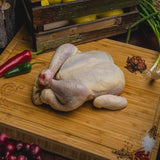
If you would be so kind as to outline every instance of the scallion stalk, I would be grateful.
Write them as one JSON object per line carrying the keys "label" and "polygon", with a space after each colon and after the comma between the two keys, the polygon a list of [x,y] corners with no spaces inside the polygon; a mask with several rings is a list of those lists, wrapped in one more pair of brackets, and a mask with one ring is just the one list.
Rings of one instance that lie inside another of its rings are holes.
{"label": "scallion stalk", "polygon": [[[127,36],[126,43],[128,43],[131,35],[131,29],[138,25],[139,24],[145,21],[146,21],[153,31],[157,39],[159,47],[160,49],[160,17],[159,13],[156,9],[154,5],[153,0],[141,0],[140,4],[137,6],[139,13],[141,17],[142,18],[133,24],[128,28],[128,32]],[[153,65],[148,71],[146,74],[146,78],[147,77],[153,78],[151,76],[151,73],[155,70],[157,66],[160,62],[160,52],[158,56],[158,57]],[[159,73],[158,71],[157,73]],[[159,76],[160,78],[160,75]]]}

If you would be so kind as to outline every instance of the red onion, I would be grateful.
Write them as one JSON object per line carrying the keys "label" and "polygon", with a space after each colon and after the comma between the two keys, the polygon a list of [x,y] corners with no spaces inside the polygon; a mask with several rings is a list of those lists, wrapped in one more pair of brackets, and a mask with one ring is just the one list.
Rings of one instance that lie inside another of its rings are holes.
{"label": "red onion", "polygon": [[2,149],[3,146],[1,144],[0,149],[0,154],[4,153],[3,152],[3,147]]}
{"label": "red onion", "polygon": [[9,138],[5,133],[0,133],[0,145],[5,143]]}
{"label": "red onion", "polygon": [[22,149],[24,144],[22,143],[24,142],[19,141],[18,143],[17,141],[16,148],[18,151]]}
{"label": "red onion", "polygon": [[18,160],[27,160],[27,159],[24,155],[20,155],[15,159]]}
{"label": "red onion", "polygon": [[24,150],[25,152],[29,152],[30,150],[30,146],[32,146],[28,143],[25,143],[24,146]]}
{"label": "red onion", "polygon": [[0,157],[0,160],[5,160],[5,157],[1,156],[3,157]]}
{"label": "red onion", "polygon": [[9,155],[7,160],[16,160],[16,157],[13,155]]}
{"label": "red onion", "polygon": [[4,151],[6,159],[11,153],[13,153],[15,150],[15,145],[11,142],[6,142],[4,146]]}
{"label": "red onion", "polygon": [[30,152],[33,157],[38,157],[36,156],[40,155],[41,151],[40,147],[38,145],[34,144],[32,144],[30,150]]}
{"label": "red onion", "polygon": [[34,159],[39,160],[41,160],[41,156],[39,155]]}

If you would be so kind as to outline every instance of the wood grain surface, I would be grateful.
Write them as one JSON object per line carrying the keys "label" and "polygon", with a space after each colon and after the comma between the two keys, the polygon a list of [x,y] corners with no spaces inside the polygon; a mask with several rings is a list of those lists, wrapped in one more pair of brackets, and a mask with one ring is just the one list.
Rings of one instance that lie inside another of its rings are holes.
{"label": "wood grain surface", "polygon": [[[134,149],[138,149],[141,148],[142,137],[144,137],[147,130],[151,129],[154,124],[158,127],[158,133],[160,133],[160,127],[159,123],[160,113],[160,80],[152,82],[144,78],[143,74],[137,73],[130,73],[125,67],[127,58],[134,56],[141,56],[146,62],[148,68],[152,65],[157,57],[158,52],[151,50],[107,39],[96,41],[80,45],[77,46],[79,50],[86,51],[96,49],[105,51],[111,54],[115,62],[124,72],[126,79],[126,87],[121,95],[126,97],[128,101],[128,107],[119,111],[111,111],[103,109],[95,109],[90,101],[86,103],[73,112],[64,113],[55,111],[48,106],[34,106],[31,100],[32,89],[36,76],[41,70],[49,65],[52,56],[54,52],[53,49],[37,56],[33,57],[32,62],[39,61],[45,62],[45,65],[35,65],[30,73],[23,75],[7,79],[3,78],[0,79],[0,131],[4,131],[11,137],[16,140],[22,140],[25,142],[38,144],[41,148],[53,153],[61,155],[70,159],[79,160],[98,160],[109,159],[114,160],[118,157],[112,153],[113,150],[122,148],[126,142],[133,145]],[[33,50],[32,38],[28,33],[25,27],[22,27],[15,37],[4,51],[0,57],[0,65],[4,63],[9,58],[27,49]],[[158,136],[152,153],[151,154],[151,160],[155,160],[156,158],[160,138]]]}
{"label": "wood grain surface", "polygon": [[45,24],[51,23],[62,20],[70,20],[74,18],[88,15],[102,12],[107,11],[113,9],[121,8],[125,9],[124,8],[136,6],[140,1],[141,0],[132,0],[128,1],[124,0],[100,0],[102,1],[96,0],[77,0],[79,1],[75,1],[68,3],[62,3],[53,5],[45,6],[41,6],[34,7],[31,5],[32,12],[30,14],[32,18],[33,16],[33,25],[34,27],[38,26],[42,26]]}

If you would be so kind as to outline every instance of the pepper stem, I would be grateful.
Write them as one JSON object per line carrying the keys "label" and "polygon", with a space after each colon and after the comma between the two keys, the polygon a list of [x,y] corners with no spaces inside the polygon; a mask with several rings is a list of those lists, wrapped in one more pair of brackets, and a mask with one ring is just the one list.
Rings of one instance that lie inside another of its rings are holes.
{"label": "pepper stem", "polygon": [[35,62],[30,64],[31,66],[35,64],[41,63],[45,63],[43,62]]}
{"label": "pepper stem", "polygon": [[31,52],[32,55],[36,55],[41,53],[45,51],[45,48],[42,49],[36,52]]}

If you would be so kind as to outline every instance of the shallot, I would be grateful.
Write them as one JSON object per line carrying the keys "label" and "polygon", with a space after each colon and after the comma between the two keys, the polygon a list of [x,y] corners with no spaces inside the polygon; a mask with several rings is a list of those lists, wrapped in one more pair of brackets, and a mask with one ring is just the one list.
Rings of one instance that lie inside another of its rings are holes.
{"label": "shallot", "polygon": [[24,146],[23,142],[19,141],[18,143],[17,141],[16,148],[19,152],[23,147]]}
{"label": "shallot", "polygon": [[24,143],[21,141],[14,141],[14,140],[9,138],[5,133],[0,133],[0,160],[32,160],[41,160],[41,154],[40,156],[41,151],[40,147],[37,145],[36,144]]}
{"label": "shallot", "polygon": [[24,150],[25,152],[29,152],[30,150],[30,146],[32,146],[28,143],[25,143],[24,146]]}
{"label": "shallot", "polygon": [[9,138],[5,133],[0,133],[0,145],[5,143]]}
{"label": "shallot", "polygon": [[13,155],[9,155],[7,160],[16,160],[16,157]]}
{"label": "shallot", "polygon": [[37,160],[41,160],[41,156],[39,155],[36,157],[34,158]]}
{"label": "shallot", "polygon": [[36,156],[40,155],[41,151],[40,147],[38,145],[34,144],[32,144],[30,150],[30,152],[33,157],[38,157]]}
{"label": "shallot", "polygon": [[15,145],[11,142],[6,142],[4,146],[5,157],[7,158],[9,155],[15,151]]}
{"label": "shallot", "polygon": [[27,160],[27,159],[24,155],[20,155],[15,159],[18,160]]}

